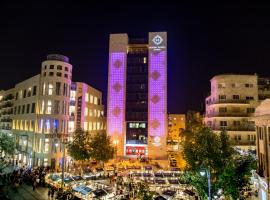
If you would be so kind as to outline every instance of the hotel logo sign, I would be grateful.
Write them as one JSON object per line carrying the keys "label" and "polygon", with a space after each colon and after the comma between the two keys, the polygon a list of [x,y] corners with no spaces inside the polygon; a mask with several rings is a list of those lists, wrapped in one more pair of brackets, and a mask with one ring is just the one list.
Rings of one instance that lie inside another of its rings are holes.
{"label": "hotel logo sign", "polygon": [[159,45],[163,42],[163,38],[161,36],[157,35],[153,38],[152,42],[153,40],[154,44]]}
{"label": "hotel logo sign", "polygon": [[165,50],[166,48],[165,44],[164,46],[164,41],[166,44],[166,35],[164,39],[164,36],[161,34],[153,34],[152,38],[150,39],[151,43],[150,43],[149,47],[151,50],[158,51]]}

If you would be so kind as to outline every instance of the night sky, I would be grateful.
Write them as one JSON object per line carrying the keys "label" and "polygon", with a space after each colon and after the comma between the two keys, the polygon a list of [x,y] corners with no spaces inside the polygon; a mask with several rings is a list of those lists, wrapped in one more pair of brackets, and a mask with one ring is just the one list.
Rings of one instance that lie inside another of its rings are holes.
{"label": "night sky", "polygon": [[73,66],[73,81],[85,82],[103,92],[103,103],[106,104],[108,61],[109,34],[126,32],[132,37],[147,37],[148,32],[163,31],[168,31],[168,111],[172,113],[183,113],[189,110],[203,111],[204,98],[210,93],[210,79],[215,75],[222,73],[256,74],[270,76],[270,5],[260,4],[213,4],[205,5],[177,4],[155,1],[148,3],[137,1],[131,1],[134,3],[118,3],[110,4],[102,3],[98,4],[74,3],[36,3],[30,3],[12,4],[1,0],[0,25],[0,89],[8,89],[17,83],[40,73],[41,62],[45,59],[47,54],[58,53],[68,56]]}

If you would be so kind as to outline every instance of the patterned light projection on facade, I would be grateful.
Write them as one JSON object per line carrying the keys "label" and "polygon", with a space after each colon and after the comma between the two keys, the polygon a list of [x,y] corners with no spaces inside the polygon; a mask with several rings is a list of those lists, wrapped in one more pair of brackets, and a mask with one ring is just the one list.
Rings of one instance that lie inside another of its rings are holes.
{"label": "patterned light projection on facade", "polygon": [[125,93],[124,89],[125,81],[125,64],[124,66],[126,54],[123,52],[114,52],[110,54],[109,79],[109,84],[108,105],[108,113],[107,124],[108,134],[111,135],[121,135],[123,132],[124,124],[124,120],[125,112],[124,114],[125,100]]}
{"label": "patterned light projection on facade", "polygon": [[149,97],[150,101],[149,102],[149,120],[150,126],[149,128],[150,132],[150,136],[164,136],[166,131],[166,121],[165,123],[166,117],[166,86],[167,88],[166,81],[166,51],[151,51],[149,55],[150,56],[149,61]]}

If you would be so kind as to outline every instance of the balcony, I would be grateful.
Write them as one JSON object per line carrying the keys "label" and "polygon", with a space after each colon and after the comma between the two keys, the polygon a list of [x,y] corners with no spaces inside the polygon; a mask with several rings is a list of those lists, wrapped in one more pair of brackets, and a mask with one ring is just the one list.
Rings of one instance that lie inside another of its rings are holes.
{"label": "balcony", "polygon": [[256,141],[250,140],[248,141],[244,140],[246,141],[236,140],[232,139],[231,142],[232,145],[247,146],[255,146],[256,145]]}
{"label": "balcony", "polygon": [[12,122],[12,119],[8,118],[4,118],[0,120],[0,122]]}
{"label": "balcony", "polygon": [[8,101],[14,99],[14,96],[12,94],[8,94],[10,95],[5,96],[0,102]]}
{"label": "balcony", "polygon": [[227,127],[215,126],[211,127],[212,130],[217,131],[223,130],[230,131],[255,131],[255,126],[249,125],[245,126],[241,125],[239,126],[225,126]]}
{"label": "balcony", "polygon": [[12,107],[13,105],[13,103],[9,102],[5,103],[0,106],[0,109]]}
{"label": "balcony", "polygon": [[206,102],[207,105],[218,104],[249,104],[251,100],[239,99],[227,99],[225,100],[215,100],[213,101],[207,100],[207,104]]}
{"label": "balcony", "polygon": [[253,113],[237,112],[213,112],[206,114],[206,117],[251,117]]}

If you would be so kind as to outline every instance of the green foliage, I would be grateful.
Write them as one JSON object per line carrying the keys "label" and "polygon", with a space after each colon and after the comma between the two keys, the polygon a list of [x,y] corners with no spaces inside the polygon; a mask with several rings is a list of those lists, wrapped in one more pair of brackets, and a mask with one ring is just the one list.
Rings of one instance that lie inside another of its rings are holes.
{"label": "green foliage", "polygon": [[89,145],[87,141],[87,135],[88,133],[82,129],[78,128],[80,129],[76,129],[73,137],[73,141],[67,145],[69,155],[74,159],[78,161],[82,161],[82,162],[89,159],[90,157],[90,150]]}
{"label": "green foliage", "polygon": [[140,182],[139,185],[139,187],[138,196],[140,200],[152,200],[153,198],[154,192],[150,191],[148,185],[147,185],[144,183]]}
{"label": "green foliage", "polygon": [[93,158],[97,161],[102,162],[106,162],[111,159],[113,158],[115,150],[111,143],[109,135],[108,137],[105,132],[103,132],[98,134],[97,134],[92,137],[89,144],[91,158]]}
{"label": "green foliage", "polygon": [[226,131],[222,131],[218,134],[214,133],[211,129],[194,120],[190,120],[191,124],[189,124],[186,133],[183,146],[184,146],[184,156],[188,164],[189,176],[188,180],[198,191],[202,198],[207,197],[207,180],[203,180],[198,173],[202,165],[206,165],[210,169],[211,173],[212,195],[220,188],[222,188],[226,196],[235,199],[239,198],[239,191],[248,186],[251,170],[256,168],[255,160],[250,156],[245,157],[238,154],[232,147],[229,140],[229,136],[227,135]]}
{"label": "green foliage", "polygon": [[3,151],[7,156],[9,155],[13,155],[13,154],[15,150],[15,145],[13,137],[9,136],[6,134],[0,133],[0,154],[1,156]]}
{"label": "green foliage", "polygon": [[250,156],[244,156],[236,155],[233,160],[228,161],[222,173],[220,174],[219,179],[219,186],[224,189],[224,191],[225,195],[230,196],[234,199],[238,199],[240,196],[239,191],[246,187],[248,187],[252,169],[255,169],[256,165],[256,163],[255,159]]}

